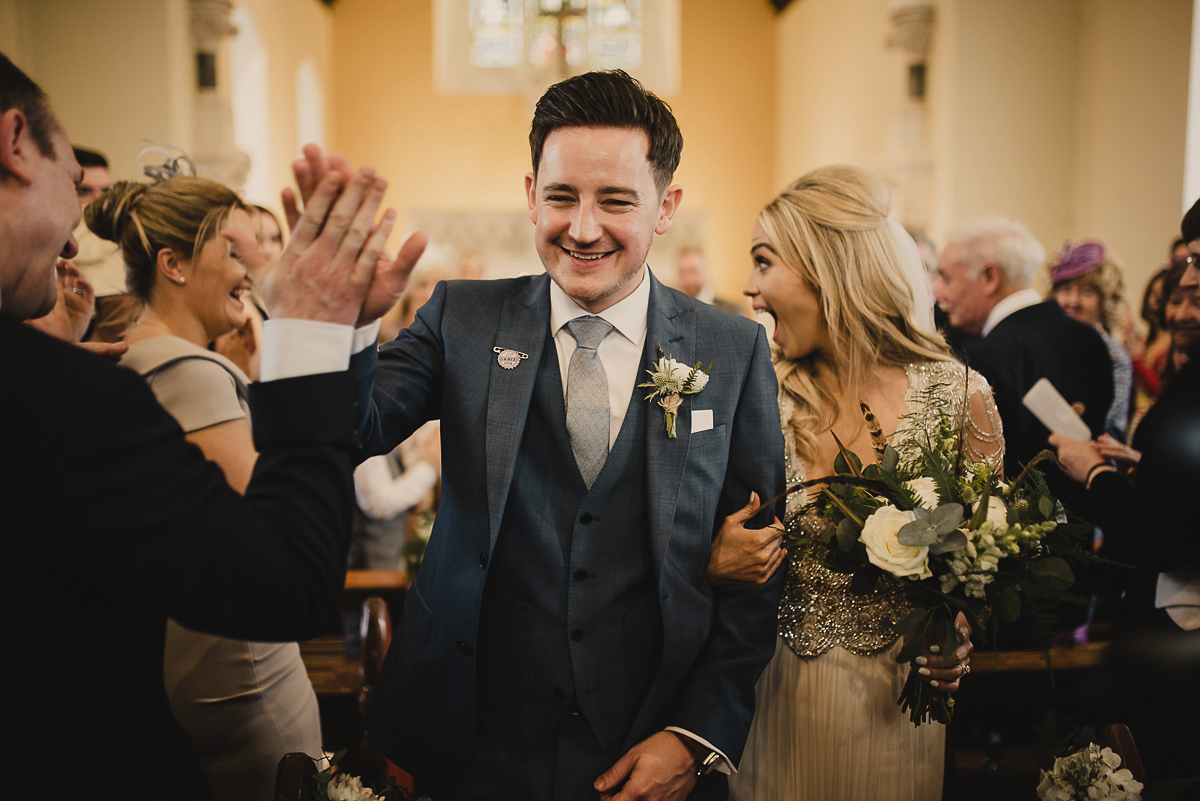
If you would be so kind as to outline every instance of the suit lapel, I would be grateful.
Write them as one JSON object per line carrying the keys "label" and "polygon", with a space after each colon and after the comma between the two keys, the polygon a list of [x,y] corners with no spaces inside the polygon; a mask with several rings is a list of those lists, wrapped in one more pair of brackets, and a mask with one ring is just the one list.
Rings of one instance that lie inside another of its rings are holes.
{"label": "suit lapel", "polygon": [[487,465],[487,487],[490,545],[494,548],[502,519],[547,334],[549,315],[548,275],[543,275],[506,299],[495,338],[495,347],[512,350],[528,356],[511,369],[505,369],[496,358],[492,359],[488,390],[486,441]]}
{"label": "suit lapel", "polygon": [[[685,397],[677,418],[677,438],[667,438],[664,411],[655,400],[649,403],[646,431],[646,459],[651,545],[656,567],[661,569],[671,532],[675,509],[689,445],[691,424],[690,399]],[[660,346],[665,356],[690,366],[695,363],[695,315],[689,310],[681,308],[675,297],[650,273],[651,286],[646,341],[642,365],[638,375],[638,384],[647,379],[647,370],[655,368]],[[644,393],[639,393],[633,402],[643,402]]]}

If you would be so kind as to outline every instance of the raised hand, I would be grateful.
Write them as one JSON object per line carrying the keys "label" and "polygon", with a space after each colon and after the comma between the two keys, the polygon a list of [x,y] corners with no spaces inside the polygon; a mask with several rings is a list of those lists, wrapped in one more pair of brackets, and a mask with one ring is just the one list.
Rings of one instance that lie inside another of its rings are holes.
{"label": "raised hand", "polygon": [[[397,303],[407,285],[409,277],[426,246],[428,240],[422,232],[415,232],[403,243],[395,259],[382,249],[376,259],[375,270],[356,324],[361,327],[378,319]],[[293,171],[299,194],[289,188],[283,190],[281,198],[288,226],[294,231],[302,218],[300,203],[307,207],[322,181],[331,175],[338,175],[348,181],[354,176],[348,160],[339,153],[324,154],[320,147],[310,143],[303,148],[304,157],[293,162]],[[394,222],[394,215],[388,223],[388,234]],[[386,243],[386,232],[383,238]]]}
{"label": "raised hand", "polygon": [[782,547],[783,527],[777,517],[772,525],[762,529],[746,529],[743,524],[757,513],[761,505],[758,494],[753,492],[748,504],[727,517],[713,542],[707,574],[710,582],[715,585],[732,584],[764,584],[782,564],[787,551]]}
{"label": "raised hand", "polygon": [[45,316],[27,321],[29,325],[50,335],[69,342],[78,343],[83,337],[95,312],[95,296],[93,287],[74,265],[63,259],[59,259],[56,264],[57,299],[54,308]]}
{"label": "raised hand", "polygon": [[378,225],[373,222],[386,188],[386,181],[376,177],[373,167],[363,167],[347,182],[341,172],[331,171],[322,178],[307,204],[280,259],[263,283],[262,294],[273,317],[311,320],[356,325],[375,277],[376,267],[395,219],[394,211],[386,212]]}

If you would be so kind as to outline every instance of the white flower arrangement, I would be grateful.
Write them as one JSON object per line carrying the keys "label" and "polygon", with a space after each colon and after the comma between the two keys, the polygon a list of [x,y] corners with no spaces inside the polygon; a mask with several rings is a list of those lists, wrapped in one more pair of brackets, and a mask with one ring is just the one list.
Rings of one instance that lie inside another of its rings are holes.
{"label": "white flower arrangement", "polygon": [[650,377],[649,381],[639,384],[638,388],[648,388],[652,390],[646,397],[647,401],[659,398],[658,404],[664,409],[667,438],[676,438],[676,420],[678,411],[682,403],[682,396],[700,392],[706,387],[712,367],[711,362],[706,370],[701,369],[699,361],[695,366],[690,367],[662,354],[660,349],[660,357],[654,369],[646,371]]}
{"label": "white flower arrangement", "polygon": [[1140,801],[1143,784],[1133,779],[1130,770],[1120,768],[1121,758],[1110,749],[1093,743],[1075,753],[1056,759],[1052,771],[1041,771],[1041,780],[1037,788],[1038,797],[1043,801]]}

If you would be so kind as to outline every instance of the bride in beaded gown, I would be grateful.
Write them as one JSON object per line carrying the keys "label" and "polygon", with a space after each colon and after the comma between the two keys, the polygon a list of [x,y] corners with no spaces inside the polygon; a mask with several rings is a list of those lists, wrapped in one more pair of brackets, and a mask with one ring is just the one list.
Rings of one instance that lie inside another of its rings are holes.
{"label": "bride in beaded gown", "polygon": [[[890,195],[880,179],[855,167],[820,168],[800,178],[760,212],[750,248],[754,266],[745,288],[756,309],[775,318],[774,344],[789,485],[832,473],[837,438],[857,454],[871,453],[870,436],[858,407],[865,400],[903,458],[945,411],[962,430],[969,458],[1003,464],[1003,438],[990,387],[980,375],[955,362],[932,322],[932,301],[913,241],[887,215]],[[934,801],[941,798],[944,734],[941,724],[914,726],[896,702],[911,666],[894,660],[903,642],[893,626],[912,609],[900,591],[883,580],[865,597],[849,592],[849,576],[832,572],[811,557],[783,558],[778,532],[743,529],[738,514],[728,519],[715,543],[709,574],[715,584],[763,579],[780,562],[787,572],[780,609],[777,652],[758,682],[756,714],[737,774],[730,779],[731,798],[761,801]],[[931,685],[946,692],[956,689],[972,648],[963,628],[958,649],[947,657],[927,652],[914,661]],[[790,532],[810,537],[820,531],[820,517],[800,515],[808,499],[803,489],[789,496],[786,509]]]}

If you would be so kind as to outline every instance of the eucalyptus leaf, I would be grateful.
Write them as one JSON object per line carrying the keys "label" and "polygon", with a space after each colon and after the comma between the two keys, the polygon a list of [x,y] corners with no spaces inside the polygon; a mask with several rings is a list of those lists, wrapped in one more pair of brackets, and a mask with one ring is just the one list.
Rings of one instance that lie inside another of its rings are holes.
{"label": "eucalyptus leaf", "polygon": [[915,515],[917,520],[926,520],[930,515],[930,511],[926,509],[922,506],[917,506],[912,510]]}
{"label": "eucalyptus leaf", "polygon": [[884,450],[882,463],[881,467],[884,472],[891,473],[895,471],[899,461],[899,454],[891,445],[887,445]]}
{"label": "eucalyptus leaf", "polygon": [[1048,496],[1042,495],[1038,500],[1038,510],[1044,518],[1050,518],[1054,511],[1054,503]]}
{"label": "eucalyptus leaf", "polygon": [[942,554],[961,549],[967,545],[967,539],[965,534],[959,529],[955,529],[951,532],[930,545],[930,552],[936,554]]}
{"label": "eucalyptus leaf", "polygon": [[927,523],[934,528],[939,536],[944,536],[958,527],[963,519],[964,510],[962,505],[957,503],[948,503],[940,505],[937,509],[932,511]]}
{"label": "eucalyptus leaf", "polygon": [[858,542],[860,532],[858,528],[849,518],[844,518],[838,525],[836,529],[836,535],[839,548],[843,551],[851,551]]}
{"label": "eucalyptus leaf", "polygon": [[898,542],[903,545],[914,546],[929,545],[937,541],[938,535],[936,531],[927,520],[914,520],[901,527],[897,534]]}
{"label": "eucalyptus leaf", "polygon": [[883,475],[879,465],[873,463],[863,467],[863,477],[878,481],[883,481]]}
{"label": "eucalyptus leaf", "polygon": [[1068,587],[1074,583],[1074,574],[1067,562],[1063,558],[1051,556],[1040,559],[1032,563],[1031,571],[1035,576],[1052,581],[1064,588]]}
{"label": "eucalyptus leaf", "polygon": [[834,464],[834,469],[837,474],[850,474],[852,473],[842,452],[835,457]]}

